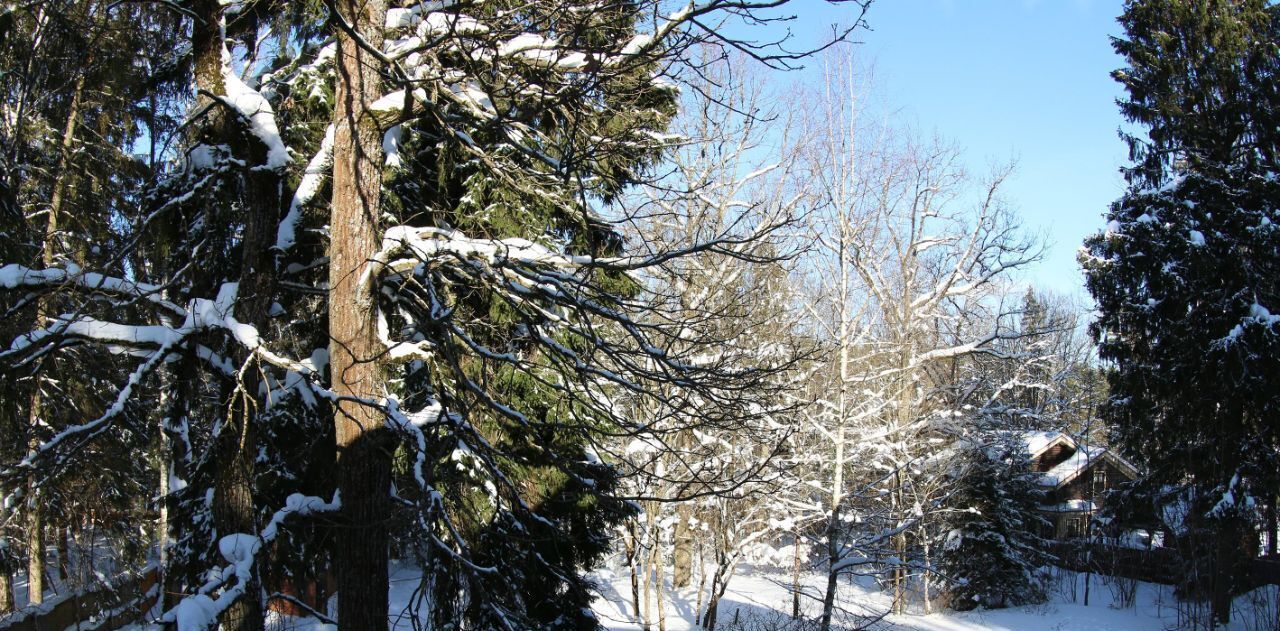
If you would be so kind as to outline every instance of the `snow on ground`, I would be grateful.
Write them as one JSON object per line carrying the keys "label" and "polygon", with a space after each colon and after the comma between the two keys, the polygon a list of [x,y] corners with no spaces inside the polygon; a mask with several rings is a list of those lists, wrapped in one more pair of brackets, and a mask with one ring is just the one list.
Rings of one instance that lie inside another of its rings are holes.
{"label": "snow on ground", "polygon": [[[1113,591],[1102,576],[1091,577],[1089,606],[1083,605],[1084,575],[1061,571],[1048,603],[1035,606],[959,613],[945,610],[922,616],[918,602],[912,604],[916,614],[885,617],[870,627],[880,631],[1159,631],[1182,628],[1171,587],[1138,582],[1134,607],[1117,607]],[[788,621],[792,600],[788,573],[744,565],[733,578],[720,605],[719,628],[723,631],[780,629],[784,627],[761,624],[771,621],[778,623]],[[595,574],[602,593],[592,607],[608,631],[630,631],[642,629],[634,620],[629,573],[604,569]],[[1237,598],[1232,624],[1222,631],[1255,631],[1280,628],[1280,588],[1271,586]],[[410,563],[393,563],[390,579],[390,629],[413,630],[411,607],[421,572]],[[841,584],[838,600],[846,611],[873,619],[889,609],[889,596],[869,582]],[[667,631],[691,631],[699,628],[696,623],[698,602],[696,589],[688,588],[670,594],[666,601]],[[818,614],[825,577],[816,573],[803,576],[802,610],[808,617]],[[267,627],[270,631],[332,631],[335,627],[315,621],[270,614]],[[20,576],[14,587],[20,602],[25,602],[25,582]],[[138,624],[129,629],[157,629],[156,625]]]}
{"label": "snow on ground", "polygon": [[[1134,607],[1116,607],[1112,590],[1098,575],[1091,578],[1090,606],[1082,605],[1084,575],[1063,571],[1048,603],[1035,606],[959,613],[947,610],[930,614],[888,615],[871,628],[884,630],[939,631],[1109,631],[1158,631],[1180,628],[1172,587],[1138,582]],[[732,630],[736,613],[744,628],[765,628],[752,626],[766,620],[784,620],[790,613],[792,600],[788,574],[744,567],[732,580],[720,605],[719,628]],[[628,631],[642,629],[634,620],[629,574],[606,571],[595,574],[602,582],[602,594],[593,607],[605,628],[614,631]],[[847,611],[873,618],[889,610],[889,595],[869,584],[842,584],[838,600]],[[1261,624],[1262,612],[1248,602],[1249,596],[1237,598],[1237,611],[1228,630],[1276,629],[1276,587],[1268,587],[1270,613]],[[668,599],[666,628],[670,631],[699,629],[695,622],[696,590],[680,590]],[[802,580],[804,592],[811,595],[801,600],[804,614],[814,616],[820,611],[820,598],[826,577],[813,573]],[[1070,581],[1075,581],[1076,602],[1072,602]]]}

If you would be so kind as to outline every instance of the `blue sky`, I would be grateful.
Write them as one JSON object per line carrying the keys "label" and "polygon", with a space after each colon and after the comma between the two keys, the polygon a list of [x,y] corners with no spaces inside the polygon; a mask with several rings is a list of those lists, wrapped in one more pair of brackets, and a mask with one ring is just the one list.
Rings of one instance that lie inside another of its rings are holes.
{"label": "blue sky", "polygon": [[[1126,163],[1126,149],[1116,132],[1122,121],[1114,101],[1122,92],[1108,73],[1124,64],[1111,48],[1108,37],[1119,33],[1120,0],[876,0],[867,16],[873,30],[860,32],[856,57],[873,63],[877,97],[897,112],[898,120],[925,135],[937,134],[963,147],[970,172],[981,176],[995,163],[1017,162],[1016,173],[1005,189],[1006,198],[1020,214],[1026,228],[1047,238],[1049,245],[1044,261],[1024,274],[1025,281],[1053,292],[1088,297],[1074,255],[1083,238],[1103,227],[1102,213],[1123,191],[1123,180],[1116,169]],[[827,30],[828,24],[852,20],[851,9],[829,7],[813,0],[800,0],[788,7],[801,15],[791,29],[805,38]]]}

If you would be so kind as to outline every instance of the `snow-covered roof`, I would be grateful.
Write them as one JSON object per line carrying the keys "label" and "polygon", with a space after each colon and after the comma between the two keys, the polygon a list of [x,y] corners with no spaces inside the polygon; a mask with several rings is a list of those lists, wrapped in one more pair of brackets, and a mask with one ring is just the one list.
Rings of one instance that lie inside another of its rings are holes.
{"label": "snow-covered roof", "polygon": [[1039,483],[1043,486],[1056,488],[1066,484],[1077,477],[1097,461],[1106,460],[1118,469],[1136,477],[1137,468],[1104,447],[1095,445],[1083,445],[1068,434],[1058,431],[1023,431],[1016,434],[1025,446],[1029,455],[1033,459],[1043,454],[1055,445],[1064,445],[1073,451],[1072,455],[1043,473]]}
{"label": "snow-covered roof", "polygon": [[1025,431],[1019,433],[1022,441],[1031,457],[1034,458],[1042,453],[1055,443],[1064,442],[1073,447],[1075,446],[1074,442],[1062,432],[1054,431]]}
{"label": "snow-covered roof", "polygon": [[1043,486],[1057,488],[1069,483],[1095,463],[1105,461],[1132,477],[1137,477],[1137,468],[1104,447],[1098,446],[1084,446],[1076,444],[1076,451],[1065,460],[1042,474],[1039,483]]}
{"label": "snow-covered roof", "polygon": [[1087,468],[1091,463],[1103,458],[1107,453],[1106,448],[1095,446],[1081,446],[1077,444],[1075,452],[1065,460],[1042,474],[1039,484],[1046,486],[1057,487],[1075,478]]}

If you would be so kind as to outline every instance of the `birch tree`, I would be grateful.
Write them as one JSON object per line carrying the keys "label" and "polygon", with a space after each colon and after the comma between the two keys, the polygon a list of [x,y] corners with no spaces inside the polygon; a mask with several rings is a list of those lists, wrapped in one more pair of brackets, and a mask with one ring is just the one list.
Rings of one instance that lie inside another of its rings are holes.
{"label": "birch tree", "polygon": [[[830,628],[839,576],[878,557],[886,568],[895,612],[905,611],[909,568],[908,532],[937,499],[911,497],[919,482],[937,477],[927,466],[929,453],[957,412],[941,405],[941,384],[931,380],[930,368],[963,356],[1000,353],[993,342],[1013,336],[1007,313],[989,320],[990,328],[972,331],[951,325],[973,313],[987,310],[1003,279],[1038,257],[1038,246],[1020,233],[999,193],[1009,170],[999,170],[986,180],[974,181],[963,172],[958,151],[940,141],[918,141],[888,125],[869,124],[858,106],[858,86],[847,66],[836,66],[822,99],[818,125],[831,131],[808,154],[815,206],[822,209],[819,233],[822,294],[831,300],[813,310],[815,325],[832,344],[831,391],[813,414],[813,428],[832,442],[826,530],[829,576],[822,617],[823,628]],[[873,530],[863,539],[845,534],[844,509]],[[861,463],[855,495],[850,493],[849,462]]]}

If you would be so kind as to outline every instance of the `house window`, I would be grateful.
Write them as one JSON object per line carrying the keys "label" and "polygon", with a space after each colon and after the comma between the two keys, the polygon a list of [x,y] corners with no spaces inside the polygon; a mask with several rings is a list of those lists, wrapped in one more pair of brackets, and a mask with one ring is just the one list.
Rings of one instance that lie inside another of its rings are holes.
{"label": "house window", "polygon": [[1101,498],[1108,489],[1107,480],[1107,472],[1105,464],[1094,469],[1092,476],[1093,482],[1093,498]]}
{"label": "house window", "polygon": [[1084,537],[1086,534],[1085,525],[1086,527],[1086,517],[1080,516],[1074,516],[1067,519],[1065,539],[1074,539]]}

